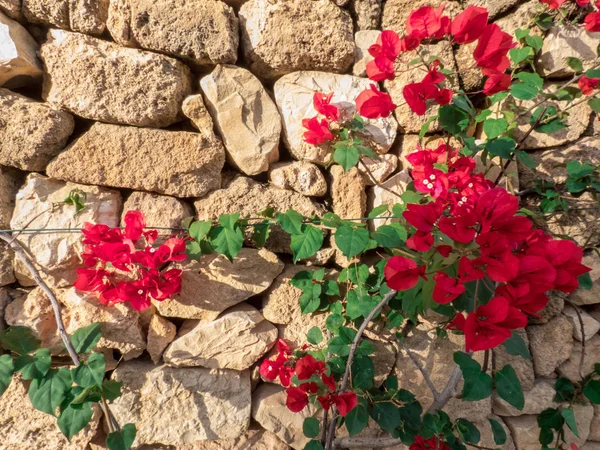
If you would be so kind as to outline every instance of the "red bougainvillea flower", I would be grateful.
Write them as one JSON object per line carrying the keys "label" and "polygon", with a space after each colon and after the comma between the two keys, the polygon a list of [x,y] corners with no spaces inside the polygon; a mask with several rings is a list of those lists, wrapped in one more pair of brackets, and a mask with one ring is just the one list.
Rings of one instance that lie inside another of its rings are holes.
{"label": "red bougainvillea flower", "polygon": [[403,213],[403,217],[407,222],[418,230],[427,233],[432,231],[442,212],[440,207],[434,201],[423,205],[415,204],[409,204]]}
{"label": "red bougainvillea flower", "polygon": [[475,228],[476,222],[473,217],[442,217],[439,222],[439,230],[455,241],[466,244],[470,243],[475,238],[476,232]]}
{"label": "red bougainvillea flower", "polygon": [[318,145],[335,138],[329,129],[329,125],[328,121],[324,119],[320,120],[316,117],[308,119],[302,119],[302,125],[307,131],[304,132],[304,139],[306,143],[314,145]]}
{"label": "red bougainvillea flower", "polygon": [[331,100],[333,96],[333,93],[329,93],[328,95],[318,92],[316,92],[313,97],[313,106],[317,112],[323,115],[328,119],[332,121],[337,121],[339,118],[339,111],[337,107],[330,104]]}
{"label": "red bougainvillea flower", "polygon": [[97,245],[104,242],[120,243],[123,239],[122,231],[118,228],[111,228],[103,224],[92,224],[86,222],[82,231],[84,238],[81,242],[85,245]]}
{"label": "red bougainvillea flower", "polygon": [[293,412],[300,412],[308,405],[309,401],[307,393],[301,389],[296,387],[291,387],[286,390],[287,396],[286,401],[286,405],[289,410]]}
{"label": "red bougainvillea flower", "polygon": [[128,211],[125,216],[124,220],[125,226],[125,236],[135,242],[141,237],[143,232],[146,225],[144,217],[139,211]]}
{"label": "red bougainvillea flower", "polygon": [[466,289],[462,283],[443,272],[438,272],[433,278],[436,282],[432,296],[434,301],[440,304],[448,304],[454,300],[463,293]]}
{"label": "red bougainvillea flower", "polygon": [[394,65],[393,61],[388,59],[385,56],[382,55],[375,57],[375,59],[369,62],[366,67],[366,71],[368,78],[372,80],[377,82],[387,80],[393,80],[395,77]]}
{"label": "red bougainvillea flower", "polygon": [[[578,277],[592,270],[581,263],[583,256],[583,250],[571,241],[565,240],[553,240],[545,244],[544,248],[545,252],[545,257],[556,271],[556,275],[553,288],[568,294],[578,288]],[[533,248],[530,253],[535,254],[540,254],[539,249]]]}
{"label": "red bougainvillea flower", "polygon": [[259,370],[260,375],[267,380],[272,381],[276,380],[279,377],[281,384],[285,387],[289,386],[291,378],[294,373],[294,369],[286,364],[288,361],[288,356],[292,353],[290,348],[284,340],[279,339],[277,343],[278,351],[278,355],[274,360],[264,359],[261,364]]}
{"label": "red bougainvillea flower", "polygon": [[543,4],[545,4],[549,7],[548,8],[553,10],[557,9],[568,0],[541,0],[539,1]]}
{"label": "red bougainvillea flower", "polygon": [[461,13],[454,18],[451,25],[450,31],[453,36],[455,41],[461,44],[467,44],[473,42],[479,38],[487,24],[488,18],[488,14],[487,9],[470,5]]}
{"label": "red bougainvillea flower", "polygon": [[511,82],[511,76],[508,74],[504,74],[494,74],[489,77],[486,81],[484,85],[483,92],[488,96],[492,95],[496,93],[508,90],[510,86]]}
{"label": "red bougainvillea flower", "polygon": [[581,7],[585,7],[586,6],[590,3],[590,0],[576,0],[577,5]]}
{"label": "red bougainvillea flower", "polygon": [[438,93],[438,89],[434,84],[418,82],[419,83],[411,83],[404,86],[403,91],[403,95],[408,105],[413,112],[418,115],[424,115],[427,109],[427,100],[435,97]]}
{"label": "red bougainvillea flower", "polygon": [[591,95],[596,88],[597,88],[600,83],[600,78],[589,78],[586,76],[582,76],[578,81],[578,86],[585,95]]}
{"label": "red bougainvillea flower", "polygon": [[409,450],[450,450],[450,448],[447,444],[443,442],[438,440],[435,436],[426,440],[420,436],[416,436],[414,443],[410,445]]}
{"label": "red bougainvillea flower", "polygon": [[323,383],[329,390],[334,391],[336,390],[336,383],[334,377],[331,375],[322,374],[321,377]]}
{"label": "red bougainvillea flower", "polygon": [[389,94],[379,91],[375,84],[371,84],[371,88],[360,93],[356,99],[356,108],[360,115],[366,118],[375,119],[382,117],[384,118],[389,117],[390,114],[397,106],[393,103]]}
{"label": "red bougainvillea flower", "polygon": [[332,394],[328,393],[323,396],[319,396],[317,399],[321,405],[325,410],[329,410],[334,403],[338,410],[338,412],[341,416],[345,416],[356,406],[357,402],[357,395],[353,392],[346,392],[348,393],[336,394]]}
{"label": "red bougainvillea flower", "polygon": [[429,250],[432,246],[434,242],[434,238],[432,234],[424,232],[418,231],[406,240],[406,244],[410,249],[421,252],[425,252]]}
{"label": "red bougainvillea flower", "polygon": [[436,246],[436,251],[446,258],[450,255],[453,250],[453,247],[448,245],[438,245],[440,246]]}
{"label": "red bougainvillea flower", "polygon": [[392,289],[400,291],[408,290],[414,287],[417,283],[419,277],[428,280],[425,276],[425,266],[418,267],[416,262],[403,256],[394,256],[389,259],[384,269],[384,274],[387,281],[387,285]]}
{"label": "red bougainvillea flower", "polygon": [[459,261],[458,272],[459,279],[461,283],[464,283],[484,278],[485,274],[482,270],[476,267],[475,266],[474,262],[464,255]]}
{"label": "red bougainvillea flower", "polygon": [[431,38],[441,39],[447,33],[450,25],[450,20],[447,16],[442,16],[444,5],[437,8],[435,8],[428,6],[421,7],[412,11],[409,16],[407,21],[406,28],[408,34],[418,36],[420,39]]}
{"label": "red bougainvillea flower", "polygon": [[508,51],[517,45],[509,34],[502,31],[498,25],[494,24],[488,24],[484,29],[479,39],[476,47],[473,56],[477,63],[478,67],[482,68],[483,74],[489,76],[495,74],[504,72],[510,66],[510,62],[507,56]]}
{"label": "red bougainvillea flower", "polygon": [[316,360],[313,356],[309,355],[305,355],[296,362],[295,370],[299,380],[306,380],[310,379],[313,375],[318,374],[322,374],[325,369],[325,364],[321,361]]}
{"label": "red bougainvillea flower", "polygon": [[405,36],[401,39],[401,44],[400,42],[402,52],[410,51],[415,49],[420,45],[421,41],[419,37],[415,34],[410,34]]}
{"label": "red bougainvillea flower", "polygon": [[369,47],[368,51],[373,57],[382,56],[393,62],[402,51],[402,46],[401,41],[397,33],[391,30],[383,30],[379,35],[375,44]]}
{"label": "red bougainvillea flower", "polygon": [[108,281],[108,277],[112,274],[108,271],[103,269],[87,269],[79,268],[77,271],[78,277],[74,285],[75,288],[81,291],[88,292],[102,292],[109,288],[111,285]]}

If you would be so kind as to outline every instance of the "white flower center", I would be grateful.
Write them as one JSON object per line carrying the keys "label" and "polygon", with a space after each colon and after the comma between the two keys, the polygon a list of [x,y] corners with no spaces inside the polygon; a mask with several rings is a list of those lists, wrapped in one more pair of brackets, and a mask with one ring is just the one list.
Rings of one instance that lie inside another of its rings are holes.
{"label": "white flower center", "polygon": [[429,181],[425,179],[423,181],[424,186],[425,185],[429,184]]}
{"label": "white flower center", "polygon": [[157,250],[154,248],[152,248],[149,250],[151,254],[152,253],[153,253]]}
{"label": "white flower center", "polygon": [[428,183],[427,186],[428,189],[432,189],[434,185],[432,183]]}
{"label": "white flower center", "polygon": [[433,174],[431,175],[430,175],[429,179],[431,180],[435,180],[436,178],[437,177]]}
{"label": "white flower center", "polygon": [[473,183],[469,183],[468,186],[470,188],[472,188],[473,187]]}
{"label": "white flower center", "polygon": [[138,293],[140,295],[141,295],[145,292],[142,290],[138,290],[137,294]]}

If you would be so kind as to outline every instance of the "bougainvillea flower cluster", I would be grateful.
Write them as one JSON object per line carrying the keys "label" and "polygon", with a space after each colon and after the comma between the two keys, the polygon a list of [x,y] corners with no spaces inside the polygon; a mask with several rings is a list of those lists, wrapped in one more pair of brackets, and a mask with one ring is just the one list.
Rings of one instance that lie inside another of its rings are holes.
{"label": "bougainvillea flower cluster", "polygon": [[[181,270],[168,267],[168,263],[185,260],[186,243],[183,239],[175,237],[169,239],[159,246],[153,246],[157,238],[157,230],[145,230],[145,218],[139,211],[128,211],[124,219],[125,229],[111,228],[105,225],[85,223],[83,233],[84,250],[81,256],[86,268],[77,269],[78,277],[74,285],[80,291],[97,293],[102,304],[111,305],[128,301],[137,311],[147,309],[151,304],[151,300],[161,301],[170,298],[181,291]],[[141,248],[138,244],[143,236],[146,245]]]}
{"label": "bougainvillea flower cluster", "polygon": [[536,315],[548,302],[547,292],[554,289],[568,294],[578,288],[578,277],[591,270],[582,264],[583,251],[571,241],[553,239],[541,230],[533,230],[531,220],[519,214],[518,198],[484,178],[482,174],[475,173],[475,162],[472,158],[460,156],[457,150],[441,143],[435,149],[420,149],[406,157],[413,167],[411,173],[416,189],[426,195],[427,202],[409,205],[402,216],[415,230],[407,242],[408,247],[419,252],[426,252],[439,243],[439,252],[449,264],[429,274],[427,262],[420,264],[405,256],[395,256],[389,259],[385,269],[388,286],[399,291],[411,289],[416,286],[420,278],[434,281],[433,300],[441,304],[450,304],[466,291],[466,283],[480,280],[480,290],[489,290],[491,298],[486,304],[478,304],[465,316],[460,311],[451,324],[451,328],[465,332],[467,351],[487,350],[497,346],[511,336],[511,331],[527,325],[527,315]]}
{"label": "bougainvillea flower cluster", "polygon": [[[597,11],[600,7],[600,0],[593,2],[590,0],[576,0],[575,3],[580,7],[590,7],[593,3],[596,11],[590,10],[587,14],[584,19],[584,25],[585,29],[591,32],[600,32],[600,12]],[[564,4],[568,2],[568,0],[540,0],[540,3],[546,5],[549,9],[553,10],[557,10]]]}

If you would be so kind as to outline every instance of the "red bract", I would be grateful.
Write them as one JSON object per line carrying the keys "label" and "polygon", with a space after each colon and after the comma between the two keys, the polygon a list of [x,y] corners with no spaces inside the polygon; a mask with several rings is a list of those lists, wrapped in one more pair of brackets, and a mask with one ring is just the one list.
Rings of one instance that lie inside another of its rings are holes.
{"label": "red bract", "polygon": [[445,443],[439,440],[435,437],[427,439],[427,440],[420,436],[416,436],[414,443],[410,445],[409,450],[450,450],[450,447]]}
{"label": "red bract", "polygon": [[357,395],[353,392],[348,392],[337,395],[334,395],[333,398],[334,403],[338,409],[338,413],[343,417],[344,417],[356,406],[357,402]]}
{"label": "red bract", "polygon": [[591,95],[596,88],[597,88],[600,83],[600,78],[589,78],[586,76],[582,76],[578,81],[578,86],[585,95]]}
{"label": "red bract", "polygon": [[562,4],[563,4],[568,0],[541,0],[539,1],[543,4],[546,4],[549,8],[554,10],[559,8]]}
{"label": "red bract", "polygon": [[320,120],[316,117],[308,119],[302,119],[302,125],[307,131],[304,132],[304,141],[309,144],[318,145],[330,140],[334,138],[333,134],[329,131],[329,125],[328,121],[324,119]]}
{"label": "red bract", "polygon": [[310,379],[313,375],[318,374],[322,374],[325,369],[325,364],[321,361],[316,360],[312,355],[307,355],[297,360],[295,370],[299,380],[306,380]]}
{"label": "red bract", "polygon": [[442,16],[444,5],[437,8],[435,8],[428,6],[421,7],[411,12],[408,18],[406,26],[407,34],[419,37],[420,39],[431,38],[441,39],[447,33],[450,24],[450,20],[447,16]]}
{"label": "red bract", "polygon": [[434,226],[441,214],[441,210],[435,202],[432,202],[424,205],[414,204],[409,204],[406,211],[404,211],[402,215],[407,222],[418,230],[427,233],[433,230]]}
{"label": "red bract", "polygon": [[418,115],[424,115],[427,109],[427,100],[435,97],[438,91],[438,88],[432,84],[419,82],[420,83],[411,83],[404,86],[403,91],[403,95],[408,105],[413,112]]}
{"label": "red bract", "polygon": [[279,377],[281,384],[285,387],[289,386],[291,378],[294,373],[294,368],[285,365],[288,361],[288,357],[291,353],[291,350],[285,341],[279,339],[277,343],[278,351],[277,357],[273,360],[266,359],[262,361],[259,370],[260,375],[264,378],[270,381],[274,381]]}
{"label": "red bract", "polygon": [[510,66],[510,62],[507,56],[508,51],[517,45],[512,39],[510,35],[502,31],[498,25],[494,24],[488,24],[484,29],[473,54],[478,66],[482,69],[483,74],[488,76],[504,72]]}
{"label": "red bract", "polygon": [[367,63],[366,70],[367,75],[370,80],[376,81],[393,80],[395,77],[394,66],[393,62],[382,55],[375,57],[375,59]]}
{"label": "red bract", "polygon": [[319,92],[316,92],[313,97],[313,105],[316,111],[324,116],[328,119],[336,122],[339,118],[339,111],[337,107],[330,104],[331,100],[333,96],[333,92],[327,95]]}
{"label": "red bract", "polygon": [[110,284],[108,281],[108,277],[110,276],[110,272],[102,269],[85,269],[79,268],[77,271],[78,277],[74,284],[75,288],[81,291],[88,292],[101,292],[109,288]]}
{"label": "red bract", "polygon": [[406,240],[406,244],[410,249],[421,252],[425,252],[429,250],[432,246],[434,242],[434,238],[432,234],[418,231]]}
{"label": "red bract", "polygon": [[452,278],[443,272],[438,272],[433,278],[436,282],[432,296],[434,301],[441,304],[448,304],[454,300],[466,290],[465,286],[459,282],[459,280]]}
{"label": "red bract", "polygon": [[403,256],[394,256],[389,259],[384,269],[384,274],[387,281],[387,285],[392,289],[403,291],[413,288],[417,284],[419,276],[420,277],[427,281],[425,274],[425,266],[418,267],[416,262]]}
{"label": "red bract", "polygon": [[455,41],[461,44],[467,44],[473,42],[478,39],[487,24],[488,18],[488,14],[487,9],[470,5],[463,12],[456,16],[452,22],[450,31],[453,36]]}
{"label": "red bract", "polygon": [[139,211],[128,211],[125,216],[124,220],[125,226],[125,236],[135,242],[136,241],[141,238],[143,232],[146,225],[144,217]]}
{"label": "red bract", "polygon": [[366,118],[374,119],[382,117],[388,117],[392,111],[396,108],[396,105],[393,103],[389,94],[379,91],[375,85],[371,83],[371,89],[361,92],[356,99],[356,108],[360,115]]}
{"label": "red bract", "polygon": [[455,241],[466,244],[470,243],[475,238],[476,232],[475,228],[476,222],[472,217],[442,217],[439,222],[439,230]]}
{"label": "red bract", "polygon": [[286,405],[289,410],[293,412],[299,412],[303,410],[307,406],[309,402],[308,395],[304,391],[299,388],[295,387],[291,387],[286,390],[287,396],[286,401]]}
{"label": "red bract", "polygon": [[492,95],[496,93],[508,90],[510,86],[511,82],[511,76],[507,74],[501,74],[492,74],[486,81],[484,85],[483,92],[488,96]]}

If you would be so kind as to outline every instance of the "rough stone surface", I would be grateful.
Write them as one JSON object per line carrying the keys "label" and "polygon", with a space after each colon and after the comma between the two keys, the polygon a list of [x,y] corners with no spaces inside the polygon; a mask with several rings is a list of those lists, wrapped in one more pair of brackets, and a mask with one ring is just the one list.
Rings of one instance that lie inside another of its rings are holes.
{"label": "rough stone surface", "polygon": [[94,408],[94,414],[89,424],[69,442],[60,431],[55,417],[39,411],[33,407],[27,397],[27,389],[19,375],[15,375],[7,390],[0,397],[0,441],[3,449],[11,450],[49,449],[76,450],[85,449],[98,429],[101,415],[98,409]]}
{"label": "rough stone surface", "polygon": [[113,373],[112,379],[123,382],[123,395],[112,403],[111,409],[119,423],[135,423],[137,430],[134,446],[148,444],[181,445],[201,440],[234,439],[245,433],[249,427],[251,395],[249,371],[242,372],[199,368],[171,368],[167,366],[156,367],[149,362],[132,361],[120,365]]}
{"label": "rough stone surface", "polygon": [[[390,95],[394,103],[398,106],[395,111],[395,116],[399,125],[398,129],[400,133],[419,133],[422,125],[427,121],[430,116],[435,114],[439,108],[437,105],[430,107],[424,115],[420,116],[414,113],[410,108],[404,99],[403,93],[403,89],[406,84],[422,81],[423,76],[423,72],[416,70],[411,70],[407,60],[397,59],[395,66],[395,71],[398,74],[394,80],[388,80],[384,82],[385,89]],[[451,46],[448,42],[443,41],[428,47],[432,55],[438,56],[445,69],[448,69],[454,72],[457,70]],[[449,77],[446,81],[447,87],[454,89],[458,88],[458,80]],[[430,124],[429,131],[435,132],[441,129],[437,121]],[[414,1],[406,4],[411,10],[414,6]]]}
{"label": "rough stone surface", "polygon": [[194,94],[185,98],[182,105],[182,111],[185,116],[190,119],[193,126],[208,140],[219,140],[216,136],[214,130],[214,126],[212,118],[205,105],[203,98],[201,94]]}
{"label": "rough stone surface", "polygon": [[[501,29],[512,36],[513,36],[516,29],[531,28],[530,34],[535,35],[542,35],[543,32],[536,27],[529,27],[530,22],[538,13],[539,2],[536,0],[531,0],[524,2],[520,0],[517,8],[497,19],[495,22]],[[492,3],[494,1],[484,0],[488,3]]]}
{"label": "rough stone surface", "polygon": [[327,183],[324,176],[317,165],[308,162],[296,161],[294,162],[286,162],[274,164],[269,172],[269,179],[270,183],[283,189],[290,189],[306,196],[315,196],[319,197],[324,196],[327,192]]}
{"label": "rough stone surface", "polygon": [[584,376],[590,373],[594,370],[594,366],[598,361],[598,357],[600,350],[600,335],[596,335],[586,342],[586,347],[583,360],[582,373],[581,375],[579,370],[581,359],[581,352],[582,350],[580,342],[576,342],[570,355],[567,361],[560,365],[557,372],[562,376],[570,379],[574,381],[580,380]]}
{"label": "rough stone surface", "polygon": [[6,243],[2,242],[0,245],[0,286],[4,286],[12,283],[16,281],[13,270],[13,263],[14,255],[12,251],[8,249]]}
{"label": "rough stone surface", "polygon": [[21,0],[0,0],[0,12],[2,12],[10,18],[16,20],[20,21],[23,19],[21,11]]}
{"label": "rough stone surface", "polygon": [[281,121],[277,108],[258,79],[249,71],[240,67],[219,65],[210,74],[202,78],[200,84],[206,100],[206,105],[214,118],[218,129],[225,145],[229,162],[248,175],[255,175],[267,171],[270,163],[275,162],[279,159],[279,142],[281,131]]}
{"label": "rough stone surface", "polygon": [[38,44],[24,27],[0,12],[0,86],[4,86],[12,88],[39,82],[42,75],[41,65],[36,54],[39,48]]}
{"label": "rough stone surface", "polygon": [[[523,390],[526,391],[530,390],[533,386],[535,377],[532,361],[519,356],[510,355],[506,350],[505,346],[501,345],[493,349],[494,360],[494,364],[497,369],[501,369],[507,365],[511,365],[515,371]],[[514,330],[524,341],[528,347],[530,342],[524,329]]]}
{"label": "rough stone surface", "polygon": [[547,295],[549,300],[546,306],[542,310],[537,313],[538,317],[529,317],[529,323],[532,324],[539,325],[548,323],[551,319],[558,315],[563,311],[565,303],[564,299],[554,291],[550,291]]}
{"label": "rough stone surface", "polygon": [[178,447],[178,450],[289,450],[289,446],[284,443],[274,434],[269,431],[265,430],[258,425],[253,423],[248,431],[243,435],[238,438],[232,439],[223,439],[215,441],[198,441],[190,445]]}
{"label": "rough stone surface", "polygon": [[200,65],[227,63],[236,63],[239,39],[238,34],[238,20],[232,8],[221,1],[212,0],[111,0],[109,10],[107,26],[114,40],[121,45],[156,51],[181,58],[193,64]]}
{"label": "rough stone surface", "polygon": [[362,157],[362,162],[367,166],[368,171],[360,164],[356,167],[363,176],[363,177],[367,186],[371,186],[382,183],[384,181],[396,170],[398,163],[398,157],[393,154],[385,154],[387,155],[382,155],[377,159],[366,157]]}
{"label": "rough stone surface", "polygon": [[228,310],[215,320],[211,322],[201,321],[186,321],[179,332],[179,337],[169,346],[164,355],[165,362],[169,365],[180,367],[185,366],[200,366],[210,368],[242,370],[247,369],[261,358],[274,344],[278,335],[277,329],[262,316],[256,309],[249,305],[241,304]]}
{"label": "rough stone surface", "polygon": [[[94,294],[87,294],[77,291],[73,288],[56,290],[55,294],[62,305],[63,319],[67,333],[72,334],[78,329],[96,323],[101,324],[102,336],[96,348],[99,350],[110,349],[120,350],[126,360],[139,356],[147,346],[141,328],[138,323],[139,313],[127,304],[119,304],[112,306],[101,305]],[[9,325],[21,325],[31,327],[42,342],[42,346],[50,348],[56,354],[63,354],[64,350],[57,328],[50,302],[40,288],[36,288],[27,295],[16,299],[6,308],[6,320]]]}
{"label": "rough stone surface", "polygon": [[0,166],[0,227],[8,229],[14,208],[16,194],[23,180],[21,174],[17,171],[10,168]]}
{"label": "rough stone surface", "polygon": [[[554,133],[548,134],[537,131],[533,131],[521,144],[521,149],[540,149],[562,145],[577,140],[583,133],[589,124],[590,118],[591,110],[587,103],[583,102],[568,110],[569,117],[563,121],[567,127]],[[530,114],[525,114],[517,119],[517,126],[514,131],[514,139],[520,142],[530,128]],[[525,110],[533,106],[537,102],[542,98],[537,96],[534,100],[520,101],[520,106]],[[546,104],[552,106],[558,111],[564,109],[568,102],[566,101],[553,101]],[[544,92],[555,92],[561,84],[559,83],[546,83],[544,86]],[[503,107],[510,107],[506,103]]]}
{"label": "rough stone surface", "polygon": [[496,392],[493,395],[493,412],[498,415],[503,416],[519,416],[525,414],[539,414],[544,410],[548,408],[555,408],[560,405],[553,400],[556,393],[554,386],[554,380],[537,379],[532,389],[524,392],[525,403],[523,410],[518,410],[499,397]]}
{"label": "rough stone surface", "polygon": [[[239,12],[242,50],[251,71],[259,77],[272,79],[291,72],[301,70],[320,70],[338,73],[343,73],[352,65],[354,51],[353,32],[353,24],[349,13],[341,9],[328,0],[317,0],[309,2],[302,0],[251,0],[243,4]],[[309,37],[306,30],[311,30]]]}
{"label": "rough stone surface", "polygon": [[550,234],[568,236],[574,240],[577,245],[586,248],[592,248],[600,244],[600,210],[589,207],[596,201],[590,192],[586,192],[581,197],[564,200],[567,202],[569,210],[565,212],[558,212],[549,217],[546,221],[540,220],[536,221],[536,225],[547,230]]}
{"label": "rough stone surface", "polygon": [[[268,185],[259,183],[249,178],[238,176],[223,189],[218,190],[199,200],[194,203],[199,220],[212,220],[222,214],[241,213],[241,217],[255,217],[257,213],[271,207],[280,213],[292,209],[307,217],[315,215],[322,216],[325,212],[325,208],[300,194]],[[271,227],[271,232],[266,247],[275,252],[291,253],[289,246],[290,239],[288,234],[277,227]]]}
{"label": "rough stone surface", "polygon": [[284,265],[273,253],[265,249],[257,250],[243,247],[232,263],[225,256],[216,254],[206,255],[198,261],[190,261],[177,266],[183,270],[181,293],[170,299],[154,303],[162,316],[204,320],[214,320],[224,310],[266,290],[283,269]]}
{"label": "rough stone surface", "polygon": [[[571,322],[573,326],[573,337],[581,342],[584,335],[586,341],[592,338],[600,329],[600,323],[589,314],[580,308],[577,311],[572,305],[566,305],[563,313]],[[580,322],[580,317],[583,324],[583,334]]]}
{"label": "rough stone surface", "polygon": [[156,365],[160,364],[163,353],[167,347],[174,339],[177,333],[177,330],[175,325],[166,319],[156,314],[154,314],[151,319],[149,325],[147,339],[147,350],[154,364]]}
{"label": "rough stone surface", "polygon": [[75,31],[86,34],[99,35],[105,30],[108,13],[109,0],[71,0],[67,1],[45,0],[22,0],[22,12],[25,19],[32,23],[47,24],[56,27]]}
{"label": "rough stone surface", "polygon": [[600,37],[600,33],[590,32],[581,27],[564,23],[557,27],[550,29],[545,39],[536,67],[538,71],[543,76],[547,78],[565,78],[573,75],[573,70],[567,65],[567,57],[575,57],[581,60],[585,71],[597,60],[596,50]]}
{"label": "rough stone surface", "polygon": [[536,376],[543,377],[552,375],[557,367],[568,359],[574,349],[572,336],[573,332],[571,323],[565,316],[559,315],[544,325],[531,325],[527,329],[534,368]]}
{"label": "rough stone surface", "polygon": [[[324,336],[326,336],[327,332],[325,324],[327,316],[327,314],[317,314],[316,313],[303,315],[301,314],[295,315],[291,322],[286,325],[279,325],[279,338],[284,339],[293,348],[291,349],[299,348],[306,343],[306,336],[309,330],[315,326],[320,328]],[[316,347],[321,347],[325,345],[324,341]]]}
{"label": "rough stone surface", "polygon": [[60,179],[84,183],[143,190],[181,197],[200,197],[220,186],[220,172],[224,164],[224,153],[222,145],[204,139],[201,134],[181,131],[168,131],[95,123],[91,129],[71,145],[48,166],[47,171],[48,175]]}
{"label": "rough stone surface", "polygon": [[[125,226],[124,217],[128,211],[139,211],[144,215],[147,227],[167,227],[174,228],[181,227],[183,220],[194,215],[192,207],[186,203],[176,198],[149,193],[136,191],[131,194],[124,203],[121,219],[121,226]],[[173,235],[173,231],[167,230],[157,230],[158,234],[158,238],[155,244],[160,244]]]}
{"label": "rough stone surface", "polygon": [[53,109],[46,104],[34,101],[5,89],[0,89],[0,164],[6,165],[29,171],[43,171],[51,159],[55,157],[65,146],[68,138],[74,130],[74,120],[69,113]]}
{"label": "rough stone surface", "polygon": [[364,178],[355,166],[346,173],[340,165],[334,165],[330,167],[332,207],[333,212],[343,219],[358,218],[364,217],[366,210],[366,184]]}
{"label": "rough stone surface", "polygon": [[47,42],[41,47],[41,56],[47,71],[44,75],[43,98],[51,104],[64,108],[78,115],[88,119],[139,126],[162,127],[169,126],[181,118],[181,102],[192,91],[190,71],[184,64],[174,59],[154,53],[125,48],[113,43],[74,33],[58,30],[50,30]]}
{"label": "rough stone surface", "polygon": [[0,331],[4,329],[5,329],[4,315],[6,306],[12,301],[11,297],[9,293],[9,289],[8,288],[0,287]]}
{"label": "rough stone surface", "polygon": [[382,30],[390,29],[396,32],[401,36],[405,35],[406,29],[405,27],[408,17],[413,10],[423,6],[431,6],[435,8],[445,4],[444,14],[453,17],[462,11],[462,6],[458,1],[432,0],[415,0],[409,2],[405,0],[386,0],[383,8],[382,25]]}
{"label": "rough stone surface", "polygon": [[[400,199],[398,195],[402,194],[406,189],[408,185],[412,180],[407,170],[404,170],[391,177],[379,186],[374,186],[368,190],[368,210],[370,211],[381,205],[386,204],[391,206],[399,202]],[[375,229],[382,225],[390,223],[392,219],[376,219],[370,222],[370,226]]]}
{"label": "rough stone surface", "polygon": [[588,439],[591,441],[598,441],[600,444],[600,405],[594,405],[594,414],[593,419],[590,426],[590,433]]}
{"label": "rough stone surface", "polygon": [[350,0],[350,10],[355,20],[355,26],[358,31],[367,30],[376,30],[380,28],[382,8],[382,0]]}
{"label": "rough stone surface", "polygon": [[381,32],[377,30],[367,30],[363,31],[358,31],[355,35],[355,50],[353,72],[353,76],[366,77],[366,65],[375,58],[369,54],[368,50],[370,46],[376,43],[377,39]]}
{"label": "rough stone surface", "polygon": [[301,450],[311,440],[303,435],[302,426],[305,418],[310,417],[315,417],[319,414],[315,406],[310,405],[306,407],[299,413],[293,413],[286,406],[286,394],[284,389],[278,386],[270,384],[264,384],[259,386],[253,395],[252,402],[252,417],[265,429],[275,434],[283,441],[294,449]]}
{"label": "rough stone surface", "polygon": [[[111,227],[118,227],[122,201],[118,192],[94,186],[88,186],[63,182],[32,173],[27,178],[25,184],[17,194],[14,212],[10,224],[11,228],[18,229],[28,226],[30,228],[81,228],[85,222],[106,224]],[[28,252],[34,255],[42,276],[47,282],[54,286],[63,286],[74,283],[76,277],[76,269],[80,260],[79,254],[82,252],[81,237],[78,233],[41,233],[39,234],[21,234],[17,239]],[[54,212],[50,212],[54,203],[62,202],[74,188],[87,193],[86,208],[75,216],[74,206],[65,205],[55,208]],[[21,285],[30,286],[35,285],[27,270],[21,263],[15,262],[15,274]]]}
{"label": "rough stone surface", "polygon": [[583,257],[582,263],[592,269],[589,273],[592,280],[592,288],[589,290],[579,289],[575,291],[570,295],[569,299],[577,305],[590,305],[600,303],[600,257],[594,252],[593,252]]}
{"label": "rough stone surface", "polygon": [[489,21],[493,21],[496,16],[505,12],[519,4],[522,0],[470,0],[465,2],[467,6],[471,5],[487,9],[489,16]]}
{"label": "rough stone surface", "polygon": [[[305,143],[303,135],[305,130],[301,123],[303,119],[316,116],[317,112],[313,106],[313,97],[315,92],[334,93],[331,103],[339,107],[340,113],[340,120],[350,119],[355,113],[355,98],[363,91],[370,88],[371,81],[365,78],[312,71],[291,73],[279,79],[275,84],[274,90],[275,98],[283,119],[284,141],[294,158],[324,165],[329,164],[332,160],[332,148],[328,145],[324,144],[317,146]],[[365,142],[372,146],[375,151],[382,154],[387,152],[393,143],[396,136],[397,123],[392,116],[387,118],[373,119],[365,119]]]}

